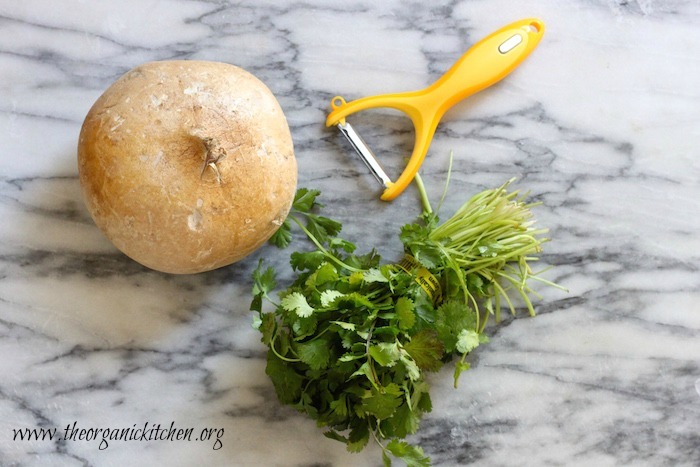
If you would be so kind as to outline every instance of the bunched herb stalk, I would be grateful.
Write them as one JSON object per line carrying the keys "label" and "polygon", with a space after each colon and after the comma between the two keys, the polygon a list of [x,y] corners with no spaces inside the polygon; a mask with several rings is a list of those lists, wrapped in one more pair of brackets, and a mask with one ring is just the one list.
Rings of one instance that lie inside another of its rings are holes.
{"label": "bunched herb stalk", "polygon": [[[496,189],[484,191],[469,199],[451,218],[441,224],[430,204],[420,176],[416,179],[424,210],[419,221],[401,227],[400,236],[406,256],[397,264],[383,262],[375,250],[359,256],[353,243],[338,237],[342,225],[317,213],[319,191],[299,189],[289,218],[271,241],[282,248],[291,243],[291,224],[298,225],[316,248],[292,253],[289,261],[296,274],[294,281],[275,298],[271,295],[276,285],[276,272],[270,267],[264,269],[262,261],[252,276],[254,281],[252,308],[257,314],[254,325],[262,333],[262,342],[269,348],[266,369],[281,401],[312,417],[319,426],[328,427],[325,436],[345,443],[350,452],[361,451],[372,438],[381,448],[385,465],[390,465],[393,456],[412,466],[426,466],[431,462],[420,447],[405,442],[406,437],[417,432],[421,416],[432,408],[425,372],[436,371],[457,355],[454,373],[455,387],[461,373],[469,368],[465,357],[480,344],[487,341],[484,331],[490,315],[497,320],[503,303],[515,314],[517,296],[533,316],[531,279],[553,285],[531,271],[530,265],[540,252],[546,230],[534,228],[531,207],[518,192],[507,193],[509,182]],[[272,305],[273,311],[263,311],[263,299]]]}
{"label": "bunched herb stalk", "polygon": [[[426,196],[421,196],[424,207],[424,218],[429,226],[433,226],[423,240],[416,242],[406,241],[409,249],[416,249],[418,255],[425,249],[437,249],[441,258],[449,258],[444,267],[457,276],[462,290],[477,312],[481,309],[480,303],[484,303],[488,314],[495,313],[496,322],[500,320],[500,298],[504,299],[511,312],[515,314],[515,307],[509,296],[509,291],[515,290],[532,316],[536,315],[529,295],[539,296],[528,285],[530,279],[556,286],[539,275],[544,271],[534,274],[528,263],[537,260],[536,255],[542,251],[542,244],[550,240],[544,236],[549,230],[534,228],[535,221],[531,209],[540,203],[525,203],[526,196],[516,191],[508,193],[507,188],[512,183],[512,179],[497,188],[484,191],[474,196],[461,206],[450,219],[439,225],[437,216],[432,210]],[[477,283],[490,285],[488,292],[483,294],[483,286],[477,288],[478,296],[474,295],[466,285],[467,279]],[[417,174],[417,185],[422,195],[426,192],[421,178]],[[480,333],[484,329],[487,319],[480,319]]]}

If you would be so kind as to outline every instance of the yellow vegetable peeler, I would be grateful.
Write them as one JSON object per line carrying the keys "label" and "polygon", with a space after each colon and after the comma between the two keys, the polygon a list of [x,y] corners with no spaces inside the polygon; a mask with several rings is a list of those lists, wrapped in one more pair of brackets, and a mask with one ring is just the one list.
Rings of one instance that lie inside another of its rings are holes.
{"label": "yellow vegetable peeler", "polygon": [[[338,95],[331,100],[332,110],[326,120],[326,127],[337,126],[365,163],[375,177],[385,188],[381,199],[387,201],[395,199],[411,183],[424,159],[437,126],[444,113],[456,103],[500,81],[512,71],[533,51],[540,41],[544,32],[544,23],[535,17],[514,22],[494,32],[474,45],[439,79],[427,88],[417,91],[371,96],[348,102]],[[403,112],[412,120],[415,130],[415,146],[405,169],[395,182],[391,181],[368,146],[345,119],[349,115],[367,109],[380,107],[396,109]]]}

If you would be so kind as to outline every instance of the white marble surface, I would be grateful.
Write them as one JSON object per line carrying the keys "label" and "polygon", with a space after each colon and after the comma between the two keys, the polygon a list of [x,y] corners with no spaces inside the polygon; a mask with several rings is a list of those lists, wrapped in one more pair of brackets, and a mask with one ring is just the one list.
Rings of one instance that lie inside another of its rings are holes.
{"label": "white marble surface", "polygon": [[[540,16],[548,29],[536,53],[502,83],[458,105],[444,118],[422,171],[433,195],[439,196],[450,150],[455,153],[455,171],[447,208],[454,207],[471,194],[515,176],[543,205],[535,210],[541,225],[552,228],[544,260],[555,267],[548,276],[569,288],[569,294],[544,289],[537,319],[511,319],[493,330],[492,342],[474,352],[473,367],[454,391],[449,369],[431,377],[435,407],[416,436],[436,465],[521,466],[700,466],[700,153],[700,5],[696,0],[445,1],[431,2],[367,1],[72,1],[24,0],[0,3],[0,435],[0,465],[71,466],[173,465],[356,466],[382,463],[376,448],[355,456],[322,435],[312,422],[279,405],[264,371],[264,349],[250,323],[249,274],[260,256],[284,266],[286,253],[267,247],[238,265],[195,276],[170,276],[146,270],[118,253],[93,224],[83,205],[77,180],[76,145],[80,125],[91,104],[116,77],[141,62],[162,59],[207,59],[234,63],[258,75],[275,92],[290,122],[299,164],[300,185],[322,189],[327,207],[345,223],[345,234],[366,249],[375,245],[389,258],[398,253],[397,227],[419,213],[413,188],[392,204],[377,201],[374,183],[340,136],[323,126],[330,98],[338,93],[350,99],[385,92],[416,89],[431,83],[471,44],[493,30],[521,17]],[[205,428],[224,429],[219,450],[213,441],[115,441],[101,450],[99,440],[17,440],[12,433],[23,428],[58,428],[60,435],[75,422],[78,428],[124,428],[155,424],[194,429],[195,437]],[[399,171],[413,142],[409,123],[395,114],[369,112],[352,121],[393,174]]]}

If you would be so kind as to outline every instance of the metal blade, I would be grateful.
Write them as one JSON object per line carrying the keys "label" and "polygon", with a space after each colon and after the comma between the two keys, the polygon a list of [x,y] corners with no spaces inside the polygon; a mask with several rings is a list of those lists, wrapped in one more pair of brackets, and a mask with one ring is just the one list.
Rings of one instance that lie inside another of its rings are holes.
{"label": "metal blade", "polygon": [[385,187],[389,187],[392,182],[379,163],[373,153],[361,137],[357,133],[349,123],[345,122],[346,123],[338,123],[337,126],[341,132],[351,144],[377,181]]}

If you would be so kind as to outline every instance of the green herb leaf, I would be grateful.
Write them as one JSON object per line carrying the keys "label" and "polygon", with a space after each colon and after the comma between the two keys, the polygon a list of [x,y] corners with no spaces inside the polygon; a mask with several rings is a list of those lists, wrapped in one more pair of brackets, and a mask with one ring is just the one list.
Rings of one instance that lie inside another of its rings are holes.
{"label": "green herb leaf", "polygon": [[411,381],[418,381],[421,377],[421,373],[419,367],[409,354],[403,349],[401,349],[401,353],[400,360],[404,366]]}
{"label": "green herb leaf", "polygon": [[293,209],[300,212],[305,213],[310,211],[316,204],[316,199],[320,194],[320,190],[312,190],[305,188],[299,188],[295,196],[293,203]]}
{"label": "green herb leaf", "polygon": [[378,344],[370,346],[369,350],[369,354],[375,362],[376,361],[380,366],[389,367],[397,363],[400,357],[399,348],[397,342],[389,343],[382,342]]}
{"label": "green herb leaf", "polygon": [[383,273],[380,269],[376,268],[372,268],[363,273],[363,280],[368,283],[372,283],[376,282],[385,283],[389,281],[387,277],[385,277]]}
{"label": "green herb leaf", "polygon": [[276,324],[275,315],[272,313],[265,313],[261,315],[261,319],[259,329],[262,334],[261,342],[266,345],[271,345],[274,332],[276,328]]}
{"label": "green herb leaf", "polygon": [[382,453],[383,466],[386,467],[391,467],[392,463],[392,462],[388,455],[387,456],[387,452],[383,450]]}
{"label": "green herb leaf", "polygon": [[435,329],[439,339],[444,345],[446,352],[450,353],[455,350],[461,332],[466,329],[476,329],[476,315],[464,303],[457,301],[447,301],[440,306],[436,311]]}
{"label": "green herb leaf", "polygon": [[404,402],[396,410],[393,416],[387,420],[383,426],[383,430],[386,435],[400,438],[404,438],[411,434],[415,434],[418,429],[420,420],[420,412],[414,411],[410,405]]}
{"label": "green herb leaf", "polygon": [[257,267],[253,272],[253,285],[252,290],[253,300],[250,306],[250,310],[260,312],[262,308],[262,299],[268,297],[270,292],[276,287],[276,271],[271,267],[267,267],[263,272],[263,260],[260,259]]}
{"label": "green herb leaf", "polygon": [[288,221],[286,219],[275,233],[271,236],[268,242],[274,245],[279,248],[286,248],[290,244],[292,239],[291,228]]}
{"label": "green herb leaf", "polygon": [[350,377],[350,378],[358,376],[365,376],[370,382],[374,383],[374,376],[370,365],[369,362],[364,362],[359,368],[358,370],[353,373]]}
{"label": "green herb leaf", "polygon": [[403,402],[402,393],[399,387],[396,384],[392,383],[380,391],[374,389],[369,396],[362,399],[362,408],[365,413],[373,416],[379,420],[383,420],[392,416],[396,410]]}
{"label": "green herb leaf", "polygon": [[330,290],[325,290],[321,293],[320,298],[321,305],[324,307],[328,307],[332,305],[337,299],[344,296],[344,294],[337,290],[329,289]]}
{"label": "green herb leaf", "polygon": [[326,258],[323,252],[319,251],[312,251],[310,252],[295,252],[290,255],[290,264],[294,270],[300,271],[305,270],[316,270],[322,263],[326,261]]}
{"label": "green herb leaf", "polygon": [[399,328],[403,330],[409,330],[414,326],[416,318],[414,312],[414,305],[413,301],[409,298],[402,296],[397,299],[395,307],[396,312],[398,319]]}
{"label": "green herb leaf", "polygon": [[297,311],[297,318],[293,320],[291,328],[297,341],[312,336],[315,331],[317,330],[318,320],[315,314],[311,314],[307,317],[299,317]]}
{"label": "green herb leaf", "polygon": [[339,307],[343,308],[345,307],[354,309],[361,308],[372,310],[376,308],[375,304],[363,294],[357,292],[353,292],[338,297],[335,302]]}
{"label": "green herb leaf", "polygon": [[432,412],[432,403],[429,392],[429,385],[425,382],[418,382],[413,385],[413,392],[411,396],[411,406],[415,412]]}
{"label": "green herb leaf", "polygon": [[478,346],[480,342],[479,334],[471,330],[463,329],[460,333],[456,345],[456,350],[461,353],[465,354],[469,352]]}
{"label": "green herb leaf", "polygon": [[338,278],[338,274],[336,268],[332,264],[326,263],[322,263],[314,273],[308,278],[306,282],[311,288],[315,287],[331,282],[335,282]]}
{"label": "green herb leaf", "polygon": [[458,385],[458,381],[461,375],[461,373],[470,369],[470,364],[467,362],[458,361],[456,364],[454,374],[454,386],[456,389]]}
{"label": "green herb leaf", "polygon": [[316,370],[327,368],[330,360],[330,353],[328,340],[318,339],[304,343],[297,344],[297,353],[302,362],[306,363],[311,369]]}
{"label": "green herb leaf", "polygon": [[366,422],[362,420],[353,427],[348,438],[347,449],[350,452],[358,452],[362,451],[367,444],[369,440],[370,435],[369,428]]}
{"label": "green herb leaf", "polygon": [[425,456],[423,449],[417,446],[410,445],[409,443],[397,439],[393,439],[387,444],[386,448],[391,454],[405,462],[408,467],[430,467],[430,462],[429,458]]}
{"label": "green herb leaf", "polygon": [[338,235],[342,228],[342,224],[329,218],[312,214],[306,214],[307,220],[307,228],[311,235],[316,238],[319,242],[323,244],[328,242],[330,237]]}
{"label": "green herb leaf", "polygon": [[438,337],[437,332],[430,329],[425,329],[412,336],[411,340],[404,345],[404,348],[412,358],[420,369],[430,371],[438,371],[442,365],[442,359],[444,355],[444,345]]}
{"label": "green herb leaf", "polygon": [[303,379],[293,368],[276,356],[274,352],[268,351],[266,373],[272,381],[279,399],[283,403],[290,404],[296,402],[301,395]]}
{"label": "green herb leaf", "polygon": [[323,433],[327,438],[342,442],[347,444],[350,440],[346,437],[341,435],[336,431],[334,430],[330,430],[328,431]]}
{"label": "green herb leaf", "polygon": [[330,403],[330,407],[332,412],[337,419],[342,420],[346,418],[349,414],[348,403],[346,394],[341,394],[338,400],[334,400]]}
{"label": "green herb leaf", "polygon": [[335,237],[329,239],[328,242],[329,247],[334,250],[341,250],[347,253],[353,253],[356,249],[356,245],[346,240],[339,238]]}
{"label": "green herb leaf", "polygon": [[311,316],[314,311],[313,307],[309,305],[305,296],[299,292],[293,292],[283,298],[281,305],[285,310],[290,311],[296,312],[298,316],[303,318]]}

